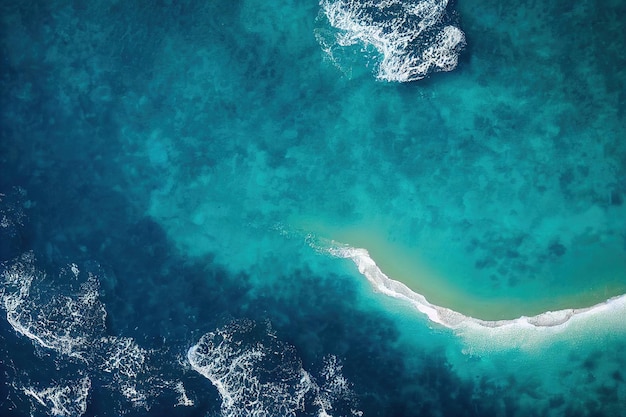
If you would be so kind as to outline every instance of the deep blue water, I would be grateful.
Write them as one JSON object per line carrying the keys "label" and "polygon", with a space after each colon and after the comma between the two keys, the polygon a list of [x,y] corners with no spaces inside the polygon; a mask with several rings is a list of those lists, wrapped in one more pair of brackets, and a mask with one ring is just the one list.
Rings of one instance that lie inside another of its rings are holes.
{"label": "deep blue water", "polygon": [[[626,408],[626,301],[617,297],[586,312],[562,309],[588,307],[626,292],[626,59],[623,34],[626,8],[620,1],[480,2],[287,1],[280,5],[261,1],[197,2],[164,1],[0,1],[0,318],[0,415],[169,416],[624,416]],[[402,298],[350,262],[374,258],[382,271],[438,305],[461,313],[429,320],[411,296]],[[519,322],[477,324],[469,315],[488,320],[533,316],[551,310],[565,311]],[[336,249],[368,248],[371,258],[337,255]]]}

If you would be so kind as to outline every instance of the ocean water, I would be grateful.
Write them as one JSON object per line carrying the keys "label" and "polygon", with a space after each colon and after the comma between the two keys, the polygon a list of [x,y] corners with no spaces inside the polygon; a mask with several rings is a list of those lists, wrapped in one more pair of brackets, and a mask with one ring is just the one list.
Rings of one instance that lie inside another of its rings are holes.
{"label": "ocean water", "polygon": [[480,2],[339,0],[267,2],[256,0],[216,1],[0,1],[0,42],[0,416],[626,416],[626,71],[625,4],[617,0]]}

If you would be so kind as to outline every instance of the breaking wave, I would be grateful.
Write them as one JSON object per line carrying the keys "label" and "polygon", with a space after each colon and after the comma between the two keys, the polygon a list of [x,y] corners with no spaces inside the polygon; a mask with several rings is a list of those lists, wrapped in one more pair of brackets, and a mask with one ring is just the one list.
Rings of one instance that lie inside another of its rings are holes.
{"label": "breaking wave", "polygon": [[353,45],[361,48],[360,53],[367,55],[374,51],[374,59],[378,79],[387,81],[406,82],[422,79],[432,72],[453,70],[457,66],[459,53],[465,45],[465,35],[453,22],[447,11],[448,0],[321,0],[320,28],[316,29],[316,37],[323,49],[334,63],[344,70],[352,65],[354,52]]}
{"label": "breaking wave", "polygon": [[319,416],[328,416],[344,402],[352,415],[361,415],[353,406],[353,396],[348,383],[341,373],[341,365],[334,356],[327,357],[318,382],[310,373],[303,369],[301,361],[294,347],[278,340],[272,331],[249,320],[237,320],[203,336],[198,343],[188,350],[187,357],[192,368],[210,381],[218,391],[222,401],[221,412],[224,417],[249,416],[294,416],[301,412],[316,409]]}
{"label": "breaking wave", "polygon": [[388,277],[376,264],[366,249],[352,247],[334,242],[323,243],[311,238],[308,244],[315,249],[338,258],[350,259],[356,266],[358,270],[378,291],[389,296],[407,301],[434,323],[441,325],[469,338],[489,336],[491,341],[500,340],[502,346],[523,344],[527,345],[541,340],[541,336],[545,336],[547,331],[558,332],[570,326],[579,325],[588,328],[598,327],[600,320],[614,324],[620,328],[624,328],[623,318],[626,313],[626,294],[615,297],[590,307],[565,309],[556,311],[548,311],[532,317],[523,316],[515,319],[505,320],[484,320],[465,315],[448,308],[432,304],[424,296],[413,291],[404,284]]}

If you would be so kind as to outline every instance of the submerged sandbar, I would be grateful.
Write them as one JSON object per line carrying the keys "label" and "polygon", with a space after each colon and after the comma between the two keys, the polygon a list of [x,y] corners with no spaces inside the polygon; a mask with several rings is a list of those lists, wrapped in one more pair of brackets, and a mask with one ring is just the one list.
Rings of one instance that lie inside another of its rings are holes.
{"label": "submerged sandbar", "polygon": [[545,259],[545,264],[533,269],[534,274],[520,274],[516,280],[500,281],[486,274],[469,259],[451,249],[440,245],[440,252],[434,254],[436,248],[430,247],[425,249],[392,241],[378,228],[350,227],[329,228],[318,223],[312,226],[320,236],[332,236],[334,242],[354,248],[364,248],[378,267],[389,279],[400,282],[416,294],[424,296],[433,305],[441,306],[467,316],[487,321],[508,320],[523,316],[530,317],[550,311],[587,308],[626,293],[626,253],[616,244],[590,244],[556,259]]}

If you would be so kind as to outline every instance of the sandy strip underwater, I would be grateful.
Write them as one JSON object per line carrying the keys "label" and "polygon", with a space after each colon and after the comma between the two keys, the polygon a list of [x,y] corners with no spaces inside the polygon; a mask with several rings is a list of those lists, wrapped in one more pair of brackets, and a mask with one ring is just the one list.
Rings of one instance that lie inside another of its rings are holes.
{"label": "sandy strip underwater", "polygon": [[[584,319],[589,325],[589,319],[610,321],[616,317],[619,318],[618,323],[624,317],[626,304],[626,295],[616,296],[601,303],[586,307],[543,312],[537,315],[529,317],[523,316],[515,319],[487,320],[470,317],[446,307],[431,304],[423,295],[414,292],[403,283],[390,278],[382,271],[371,257],[366,249],[355,248],[335,243],[325,249],[316,248],[321,251],[326,251],[334,257],[352,260],[362,275],[367,278],[376,290],[391,297],[403,299],[409,302],[420,312],[427,316],[429,320],[435,323],[462,333],[469,330],[504,328],[522,329],[527,328],[556,327],[566,327],[570,325],[570,321],[576,322]],[[515,343],[514,339],[510,339],[511,343]]]}

